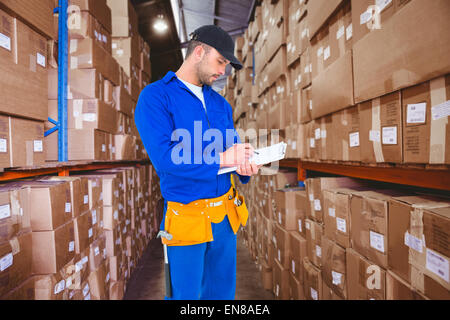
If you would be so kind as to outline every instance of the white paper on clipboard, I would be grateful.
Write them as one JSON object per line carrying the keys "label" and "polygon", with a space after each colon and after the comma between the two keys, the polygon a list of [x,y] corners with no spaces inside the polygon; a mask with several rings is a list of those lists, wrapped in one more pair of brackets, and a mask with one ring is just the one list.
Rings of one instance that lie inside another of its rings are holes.
{"label": "white paper on clipboard", "polygon": [[[277,161],[284,159],[286,152],[287,144],[283,142],[267,147],[255,150],[258,154],[254,153],[254,154],[249,160],[249,162],[254,163],[258,165],[265,165]],[[230,172],[236,171],[238,167],[230,167],[226,168],[219,169],[218,175],[224,174]]]}

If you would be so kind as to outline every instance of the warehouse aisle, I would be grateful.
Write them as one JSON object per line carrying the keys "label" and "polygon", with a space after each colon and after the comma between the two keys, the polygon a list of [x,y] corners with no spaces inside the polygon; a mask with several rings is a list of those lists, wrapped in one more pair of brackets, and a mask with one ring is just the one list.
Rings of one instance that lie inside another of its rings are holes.
{"label": "warehouse aisle", "polygon": [[[164,279],[163,252],[159,238],[151,240],[132,276],[129,281],[125,295],[123,300],[163,300],[165,290]],[[244,244],[242,240],[238,237],[237,276],[237,285],[236,300],[270,300],[274,299],[274,295],[262,287],[261,278],[261,274],[258,270],[256,265],[251,259],[248,248]]]}

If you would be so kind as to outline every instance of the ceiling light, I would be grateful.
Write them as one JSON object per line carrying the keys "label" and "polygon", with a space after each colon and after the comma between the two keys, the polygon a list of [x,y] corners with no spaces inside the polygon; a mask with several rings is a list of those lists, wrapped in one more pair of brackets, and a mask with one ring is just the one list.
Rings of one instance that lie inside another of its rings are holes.
{"label": "ceiling light", "polygon": [[168,26],[165,20],[164,19],[163,15],[158,15],[158,17],[153,26],[156,31],[160,33],[161,33],[165,32],[168,28]]}

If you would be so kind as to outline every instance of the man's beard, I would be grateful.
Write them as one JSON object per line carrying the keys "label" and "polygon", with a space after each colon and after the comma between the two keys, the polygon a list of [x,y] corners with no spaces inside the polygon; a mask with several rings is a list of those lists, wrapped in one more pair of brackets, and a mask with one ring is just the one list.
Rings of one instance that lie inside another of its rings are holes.
{"label": "man's beard", "polygon": [[219,75],[214,74],[210,74],[206,72],[203,71],[202,68],[203,61],[201,61],[197,66],[197,76],[199,80],[199,81],[202,85],[206,85],[211,86],[215,80],[211,82],[211,78],[214,77],[219,77]]}

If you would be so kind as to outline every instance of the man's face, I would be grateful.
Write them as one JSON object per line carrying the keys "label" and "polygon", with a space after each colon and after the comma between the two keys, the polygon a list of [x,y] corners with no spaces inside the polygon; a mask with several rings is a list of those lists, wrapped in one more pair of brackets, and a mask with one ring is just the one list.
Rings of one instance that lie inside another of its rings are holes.
{"label": "man's face", "polygon": [[210,48],[209,52],[204,52],[202,59],[198,62],[197,67],[197,75],[201,83],[206,85],[211,86],[220,76],[225,74],[225,67],[231,62],[224,58],[215,48]]}

